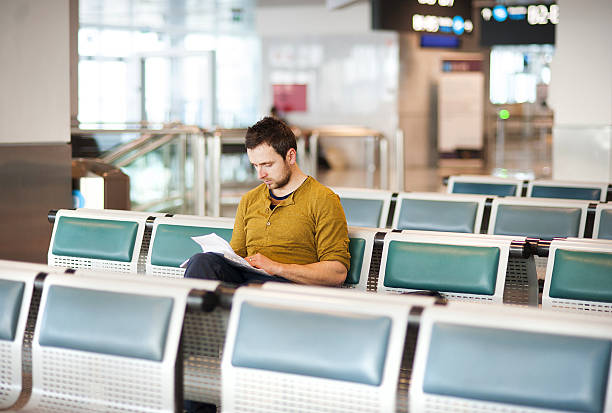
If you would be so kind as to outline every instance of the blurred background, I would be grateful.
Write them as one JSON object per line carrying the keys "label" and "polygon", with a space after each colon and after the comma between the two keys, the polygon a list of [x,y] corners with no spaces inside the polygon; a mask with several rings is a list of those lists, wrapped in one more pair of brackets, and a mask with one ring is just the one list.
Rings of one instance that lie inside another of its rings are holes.
{"label": "blurred background", "polygon": [[[0,52],[2,57],[0,110],[1,180],[3,186],[2,219],[11,223],[0,242],[0,257],[40,261],[48,243],[48,225],[40,221],[50,209],[73,207],[108,208],[232,217],[241,194],[257,184],[243,147],[244,128],[271,113],[290,124],[298,137],[300,164],[305,171],[330,186],[390,189],[396,191],[440,191],[445,175],[479,174],[526,179],[542,178],[611,181],[612,52],[606,41],[612,7],[608,0],[593,0],[586,8],[580,1],[394,0],[6,0],[0,3]],[[15,241],[31,244],[36,252],[18,250]]]}

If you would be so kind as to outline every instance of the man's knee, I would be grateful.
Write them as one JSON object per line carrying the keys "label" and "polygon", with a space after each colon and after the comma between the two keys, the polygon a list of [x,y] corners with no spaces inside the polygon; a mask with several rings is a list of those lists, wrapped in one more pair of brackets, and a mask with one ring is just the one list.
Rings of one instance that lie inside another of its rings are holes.
{"label": "man's knee", "polygon": [[214,279],[216,278],[212,275],[215,271],[215,268],[218,264],[218,258],[215,254],[207,253],[197,253],[191,257],[187,265],[184,277],[187,278]]}

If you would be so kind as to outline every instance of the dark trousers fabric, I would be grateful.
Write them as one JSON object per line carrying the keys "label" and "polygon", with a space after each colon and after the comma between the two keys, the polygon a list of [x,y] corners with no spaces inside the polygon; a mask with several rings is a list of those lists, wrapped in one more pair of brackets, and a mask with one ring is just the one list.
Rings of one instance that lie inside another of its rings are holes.
{"label": "dark trousers fabric", "polygon": [[[214,253],[198,253],[191,257],[186,268],[185,274],[185,278],[193,278],[217,280],[230,283],[239,284],[245,284],[251,282],[264,282],[268,281],[281,282],[292,282],[282,277],[279,277],[262,274],[247,270],[243,270],[238,266],[230,264],[221,255]],[[186,400],[184,403],[184,408],[187,413],[203,413],[216,412],[216,406],[212,404]]]}
{"label": "dark trousers fabric", "polygon": [[187,265],[185,273],[185,278],[193,278],[217,280],[235,284],[245,284],[251,282],[265,282],[269,281],[282,282],[292,282],[282,277],[267,275],[244,269],[230,263],[219,254],[213,253],[198,253],[191,257]]}

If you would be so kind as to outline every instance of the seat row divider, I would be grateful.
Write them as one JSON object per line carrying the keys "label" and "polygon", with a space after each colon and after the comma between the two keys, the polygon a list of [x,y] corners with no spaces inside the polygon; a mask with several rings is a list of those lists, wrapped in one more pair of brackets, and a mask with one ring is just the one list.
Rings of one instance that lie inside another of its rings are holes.
{"label": "seat row divider", "polygon": [[27,404],[31,396],[33,387],[32,378],[33,369],[32,360],[32,347],[34,335],[43,289],[45,279],[49,274],[45,272],[39,272],[34,279],[32,294],[22,343],[22,380],[21,393],[12,408],[21,408]]}
{"label": "seat row divider", "polygon": [[367,286],[366,291],[377,291],[378,281],[382,257],[382,253],[384,245],[384,239],[387,233],[382,231],[375,234],[371,260],[368,275]]}
{"label": "seat row divider", "polygon": [[391,198],[389,209],[387,216],[386,225],[384,225],[388,228],[392,228],[393,224],[393,220],[397,203],[399,193],[397,192],[393,192]]}

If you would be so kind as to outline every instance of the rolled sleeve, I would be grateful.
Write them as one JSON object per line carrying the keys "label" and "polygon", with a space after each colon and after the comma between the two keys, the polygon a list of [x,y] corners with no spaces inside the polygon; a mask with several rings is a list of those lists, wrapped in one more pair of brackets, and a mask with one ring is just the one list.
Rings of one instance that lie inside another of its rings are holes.
{"label": "rolled sleeve", "polygon": [[318,258],[319,261],[337,261],[341,263],[349,270],[350,268],[350,256],[348,246],[349,242],[348,235],[348,230],[346,218],[338,196],[330,192],[326,197],[317,202],[317,207],[316,234],[315,238]]}
{"label": "rolled sleeve", "polygon": [[244,219],[245,200],[241,198],[235,218],[234,226],[230,243],[230,245],[236,254],[243,257],[247,257],[246,237]]}

